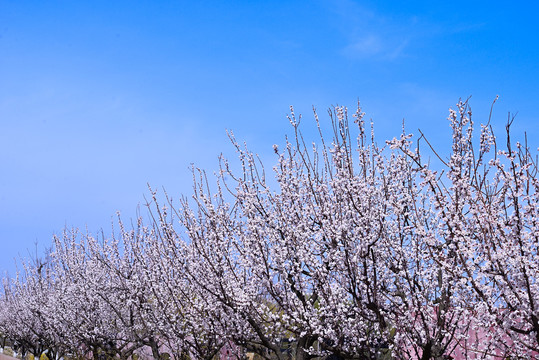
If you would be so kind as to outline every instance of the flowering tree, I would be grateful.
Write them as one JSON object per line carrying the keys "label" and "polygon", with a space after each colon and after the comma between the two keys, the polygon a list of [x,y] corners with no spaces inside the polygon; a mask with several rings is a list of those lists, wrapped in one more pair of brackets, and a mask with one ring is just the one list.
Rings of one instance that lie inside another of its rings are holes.
{"label": "flowering tree", "polygon": [[42,259],[36,258],[33,263],[23,262],[23,271],[16,279],[4,279],[4,295],[0,304],[0,332],[7,335],[14,344],[14,349],[23,354],[29,351],[36,354],[40,354],[46,351],[53,357],[62,353],[63,349],[58,334],[58,329],[50,322],[51,298],[54,292],[52,278],[53,274],[50,263]]}
{"label": "flowering tree", "polygon": [[457,325],[467,325],[452,341],[457,347],[457,352],[473,358],[496,356],[503,358],[507,356],[537,357],[539,353],[539,336],[537,302],[539,298],[538,273],[538,244],[536,235],[537,203],[537,168],[528,146],[517,143],[514,151],[509,130],[513,119],[507,122],[507,150],[497,150],[497,142],[488,123],[481,126],[479,143],[476,148],[472,142],[473,128],[470,109],[465,101],[457,105],[457,111],[451,110],[449,118],[453,132],[453,146],[448,162],[443,161],[448,178],[442,179],[436,172],[421,164],[420,155],[407,150],[405,141],[393,141],[392,146],[401,148],[414,162],[422,174],[436,212],[438,234],[434,239],[445,251],[445,256],[430,257],[444,272],[449,290],[456,296],[456,302],[449,303],[450,308],[461,313],[470,322],[460,321]]}
{"label": "flowering tree", "polygon": [[79,353],[91,352],[95,358],[101,353],[113,355],[122,351],[132,339],[126,337],[126,332],[135,331],[135,323],[124,327],[132,307],[124,293],[124,288],[117,282],[116,269],[113,265],[115,259],[111,256],[114,250],[105,246],[101,249],[97,240],[90,235],[80,236],[76,231],[65,232],[62,239],[56,238],[54,256],[57,277],[56,282],[58,289],[55,300],[59,311],[55,315],[55,319],[65,330],[65,340],[72,352]]}
{"label": "flowering tree", "polygon": [[[210,306],[209,300],[200,290],[196,282],[190,280],[188,265],[190,257],[190,250],[186,243],[182,241],[174,229],[171,223],[173,219],[167,216],[167,206],[160,208],[155,194],[152,190],[152,202],[155,206],[155,214],[150,211],[153,222],[151,236],[146,237],[146,246],[145,251],[133,251],[133,254],[145,268],[141,273],[145,278],[145,283],[151,291],[150,298],[151,311],[153,322],[159,330],[159,339],[166,344],[169,351],[179,358],[188,357],[190,353],[200,359],[212,359],[225,344],[227,331],[222,328],[226,322],[218,308]],[[198,273],[197,278],[204,274]]]}
{"label": "flowering tree", "polygon": [[[447,159],[434,150],[423,135],[416,141],[403,130],[400,137],[379,145],[364,120],[359,105],[349,122],[347,108],[337,106],[329,111],[333,131],[326,136],[315,113],[320,139],[308,146],[292,108],[289,118],[294,134],[282,147],[274,146],[277,159],[271,180],[259,158],[229,135],[239,157],[239,169],[222,157],[214,186],[202,170],[193,169],[194,195],[174,204],[168,198],[162,206],[155,191],[149,204],[149,226],[139,219],[133,229],[126,229],[120,219],[116,235],[108,237],[68,232],[56,240],[46,272],[30,265],[23,277],[6,282],[0,308],[0,331],[37,354],[44,350],[126,358],[138,352],[161,358],[165,352],[175,358],[213,359],[225,350],[239,360],[252,352],[265,359],[472,359],[539,358],[539,244],[537,167],[527,143],[513,145],[507,124],[507,150],[500,151],[489,123],[482,125],[476,142],[468,102],[459,102],[449,116],[453,143]],[[427,155],[439,158],[439,167],[430,166]],[[418,147],[426,142],[427,151]]]}
{"label": "flowering tree", "polygon": [[[414,163],[406,136],[391,145],[404,151],[388,155],[367,135],[360,108],[354,116],[359,135],[352,142],[346,109],[337,107],[332,115],[333,141],[327,147],[322,136],[320,146],[309,150],[305,144],[293,113],[290,119],[295,131],[295,143],[287,142],[284,153],[275,148],[279,158],[275,171],[279,192],[272,191],[267,184],[264,173],[253,154],[239,146],[233,138],[243,169],[239,176],[234,175],[224,160],[215,195],[210,194],[203,176],[195,189],[196,212],[191,210],[188,203],[184,201],[182,221],[203,271],[196,271],[214,277],[206,287],[216,299],[246,319],[252,333],[242,339],[234,339],[263,356],[268,353],[283,359],[281,338],[295,341],[293,357],[300,359],[332,354],[347,358],[374,358],[391,352],[405,356],[440,357],[453,351],[458,331],[465,331],[467,324],[462,324],[465,313],[451,292],[453,279],[448,276],[443,263],[432,258],[448,257],[447,243],[439,234],[437,212],[429,205],[428,182],[423,181],[419,186],[415,182],[423,173]],[[234,198],[233,207],[226,201],[223,188]]]}

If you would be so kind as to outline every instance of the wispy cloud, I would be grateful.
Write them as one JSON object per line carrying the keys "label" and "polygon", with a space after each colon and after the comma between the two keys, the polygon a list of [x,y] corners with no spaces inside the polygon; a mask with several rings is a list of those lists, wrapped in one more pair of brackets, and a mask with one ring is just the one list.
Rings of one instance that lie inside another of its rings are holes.
{"label": "wispy cloud", "polygon": [[384,60],[388,61],[411,57],[424,57],[423,49],[445,41],[453,35],[477,32],[483,30],[486,24],[484,20],[473,18],[440,17],[444,8],[438,8],[436,12],[429,13],[419,12],[403,7],[396,7],[394,11],[378,10],[375,3],[371,7],[352,0],[333,0],[327,7],[334,15],[335,25],[341,34],[341,42],[340,55],[348,58],[360,60]]}
{"label": "wispy cloud", "polygon": [[342,35],[345,44],[340,51],[341,55],[353,59],[362,59],[393,60],[406,55],[406,51],[413,38],[413,29],[417,24],[417,18],[411,17],[405,19],[385,16],[377,12],[371,8],[367,8],[355,2],[347,0],[338,0],[332,3],[332,10],[338,23],[336,25]]}
{"label": "wispy cloud", "polygon": [[398,11],[391,13],[378,11],[374,6],[367,7],[352,0],[334,0],[328,8],[334,15],[334,26],[337,27],[342,36],[341,40],[343,44],[340,49],[340,55],[353,59],[364,60],[393,60],[417,56],[416,51],[425,47],[433,38],[460,31],[472,31],[482,26],[481,24],[447,23],[438,21],[434,22],[427,16],[416,15],[412,11],[408,12]]}
{"label": "wispy cloud", "polygon": [[370,33],[372,34],[366,34],[362,37],[358,37],[355,41],[346,46],[342,51],[343,55],[352,58],[364,59],[367,58],[376,58],[388,60],[392,60],[400,57],[404,55],[404,52],[409,42],[407,38],[401,39],[397,39],[385,38],[380,35]]}

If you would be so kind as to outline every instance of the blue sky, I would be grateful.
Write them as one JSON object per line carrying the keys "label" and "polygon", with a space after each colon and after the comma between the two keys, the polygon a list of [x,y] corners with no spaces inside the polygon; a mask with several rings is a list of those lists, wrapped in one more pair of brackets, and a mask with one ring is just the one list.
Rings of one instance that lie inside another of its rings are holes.
{"label": "blue sky", "polygon": [[403,117],[411,133],[421,128],[443,152],[449,142],[448,108],[469,95],[476,123],[486,122],[492,99],[500,95],[494,111],[494,125],[502,131],[508,112],[518,113],[514,134],[526,132],[533,146],[538,146],[539,124],[535,108],[539,94],[539,23],[535,15],[539,9],[530,2],[474,1],[238,1],[0,1],[0,271],[14,272],[14,258],[27,255],[37,241],[39,251],[50,244],[53,233],[60,233],[65,226],[108,231],[116,210],[129,219],[148,193],[145,183],[166,188],[173,197],[191,193],[190,163],[214,172],[220,152],[234,156],[225,131],[230,128],[272,167],[272,143],[282,143],[284,134],[292,132],[286,117],[290,104],[303,114],[308,136],[313,104],[323,116],[331,104],[354,106],[359,98],[368,118],[373,118],[379,142],[399,134]]}

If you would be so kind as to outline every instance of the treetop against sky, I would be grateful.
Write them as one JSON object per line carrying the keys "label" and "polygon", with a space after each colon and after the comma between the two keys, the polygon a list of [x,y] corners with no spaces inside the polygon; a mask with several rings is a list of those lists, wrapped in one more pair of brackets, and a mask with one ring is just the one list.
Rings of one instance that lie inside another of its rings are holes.
{"label": "treetop against sky", "polygon": [[518,113],[513,126],[514,136],[521,137],[526,130],[531,148],[537,148],[538,125],[535,106],[539,94],[538,67],[539,54],[537,4],[496,1],[478,2],[309,1],[235,2],[201,1],[75,2],[47,1],[0,1],[0,170],[0,271],[15,271],[13,259],[27,254],[37,241],[40,253],[65,226],[107,231],[117,209],[127,218],[135,216],[136,207],[148,193],[146,184],[165,188],[174,197],[191,193],[190,163],[210,171],[217,170],[217,156],[222,152],[232,159],[235,153],[225,133],[229,128],[271,167],[274,163],[272,144],[284,144],[284,134],[293,132],[286,117],[290,104],[305,117],[304,134],[309,141],[317,138],[312,118],[312,105],[317,107],[323,124],[330,124],[322,109],[334,104],[354,106],[359,98],[368,119],[373,118],[379,143],[399,135],[403,118],[409,131],[417,135],[419,127],[439,151],[449,153],[451,142],[447,114],[458,99],[470,96],[476,124],[487,121],[493,98],[501,95],[493,110],[492,123],[497,134],[502,135],[508,113]]}

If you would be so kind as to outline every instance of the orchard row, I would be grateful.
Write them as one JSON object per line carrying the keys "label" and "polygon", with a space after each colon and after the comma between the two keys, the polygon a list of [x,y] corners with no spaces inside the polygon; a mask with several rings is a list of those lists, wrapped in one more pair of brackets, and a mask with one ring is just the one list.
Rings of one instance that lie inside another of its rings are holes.
{"label": "orchard row", "polygon": [[266,359],[311,359],[328,357],[346,359],[428,359],[539,358],[539,218],[537,165],[527,145],[511,141],[508,122],[504,141],[498,144],[488,123],[474,130],[468,103],[460,102],[449,116],[452,147],[448,156],[432,149],[426,138],[403,134],[378,146],[359,108],[349,122],[347,109],[338,106],[329,112],[333,132],[313,145],[305,143],[293,110],[289,118],[295,134],[281,148],[274,146],[277,160],[271,176],[259,159],[231,136],[240,161],[231,165],[223,158],[214,182],[202,171],[193,168],[194,194],[175,204],[153,192],[146,217],[127,227],[120,219],[111,236],[68,231],[55,239],[47,259],[25,263],[19,276],[5,280],[0,303],[0,332],[25,351],[38,355],[47,349],[49,357],[67,355],[127,358],[135,354],[149,354],[158,359],[165,352],[176,358],[210,359],[226,355],[244,359],[249,352]]}

